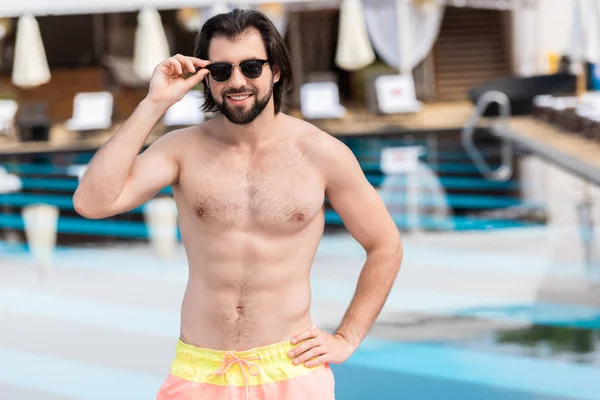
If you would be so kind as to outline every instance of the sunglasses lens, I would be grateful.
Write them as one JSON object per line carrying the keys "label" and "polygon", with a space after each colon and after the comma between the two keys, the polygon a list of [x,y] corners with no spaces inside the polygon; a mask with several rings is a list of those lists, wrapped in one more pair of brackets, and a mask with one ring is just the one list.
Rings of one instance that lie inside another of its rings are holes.
{"label": "sunglasses lens", "polygon": [[224,82],[228,80],[231,75],[232,71],[232,66],[225,64],[214,64],[209,67],[210,73],[213,79],[218,82]]}
{"label": "sunglasses lens", "polygon": [[263,68],[263,62],[255,60],[249,60],[241,63],[240,66],[242,72],[246,77],[251,79],[255,79],[261,76]]}

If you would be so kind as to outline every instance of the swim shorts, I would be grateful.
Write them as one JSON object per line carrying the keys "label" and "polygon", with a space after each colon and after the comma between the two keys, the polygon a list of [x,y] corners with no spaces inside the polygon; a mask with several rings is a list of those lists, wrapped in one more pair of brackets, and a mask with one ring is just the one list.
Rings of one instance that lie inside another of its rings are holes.
{"label": "swim shorts", "polygon": [[328,364],[310,368],[303,365],[294,365],[287,353],[295,346],[288,342],[283,342],[240,352],[214,350],[196,347],[179,341],[176,348],[176,355],[170,369],[170,373],[158,392],[157,400],[198,400],[202,399],[231,400],[334,400],[334,376]]}

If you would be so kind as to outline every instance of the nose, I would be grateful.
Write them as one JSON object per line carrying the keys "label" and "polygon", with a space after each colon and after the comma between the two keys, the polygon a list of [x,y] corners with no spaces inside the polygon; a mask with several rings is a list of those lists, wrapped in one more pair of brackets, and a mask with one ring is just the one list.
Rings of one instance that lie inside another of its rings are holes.
{"label": "nose", "polygon": [[237,66],[233,69],[232,74],[230,78],[230,85],[234,88],[240,88],[246,85],[246,80],[239,67]]}

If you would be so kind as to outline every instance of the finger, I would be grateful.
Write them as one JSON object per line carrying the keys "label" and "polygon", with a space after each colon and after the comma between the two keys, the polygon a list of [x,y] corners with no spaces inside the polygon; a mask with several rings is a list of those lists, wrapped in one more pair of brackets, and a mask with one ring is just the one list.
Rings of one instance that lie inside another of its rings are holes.
{"label": "finger", "polygon": [[196,69],[193,63],[190,59],[186,57],[186,65],[190,73],[195,73],[196,71]]}
{"label": "finger", "polygon": [[205,69],[200,69],[200,70],[186,79],[186,86],[187,84],[189,89],[197,85],[209,74],[209,70]]}
{"label": "finger", "polygon": [[188,72],[193,73],[195,72],[195,69],[193,63],[186,57],[180,54],[176,54],[175,57],[180,63]]}
{"label": "finger", "polygon": [[311,367],[315,367],[319,365],[323,364],[327,362],[327,354],[323,354],[319,356],[309,360],[304,363],[305,366],[310,368]]}
{"label": "finger", "polygon": [[293,359],[293,363],[294,365],[298,365],[312,359],[313,358],[322,355],[326,353],[326,349],[322,346],[317,346],[319,347],[314,347],[297,357]]}
{"label": "finger", "polygon": [[159,66],[160,69],[166,74],[170,74],[173,68],[171,56],[161,62]]}
{"label": "finger", "polygon": [[[185,73],[187,69],[188,70],[189,70],[189,66],[186,58],[180,54],[176,54],[174,57],[175,61],[176,59],[180,66],[182,71],[181,74]],[[190,71],[193,72],[194,72],[194,70]]]}
{"label": "finger", "polygon": [[318,336],[319,332],[317,329],[309,329],[295,336],[291,339],[291,344],[296,344],[304,340]]}
{"label": "finger", "polygon": [[299,355],[305,352],[314,347],[320,346],[324,344],[324,338],[321,336],[317,336],[317,337],[306,341],[289,351],[288,354],[290,357],[294,357]]}
{"label": "finger", "polygon": [[209,64],[210,64],[210,62],[206,60],[203,60],[199,58],[189,56],[191,57],[187,57],[195,66],[199,67],[203,67]]}
{"label": "finger", "polygon": [[176,74],[183,75],[183,70],[181,64],[175,57],[171,57],[170,61],[170,65],[173,67]]}

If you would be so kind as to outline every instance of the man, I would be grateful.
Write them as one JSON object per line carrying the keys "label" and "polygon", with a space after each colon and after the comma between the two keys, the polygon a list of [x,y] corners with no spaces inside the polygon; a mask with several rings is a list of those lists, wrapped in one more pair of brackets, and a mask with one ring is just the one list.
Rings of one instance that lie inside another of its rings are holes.
{"label": "man", "polygon": [[[189,262],[189,280],[182,306],[181,334],[171,372],[159,392],[158,399],[334,399],[334,379],[328,364],[343,362],[357,349],[381,310],[401,265],[402,247],[398,231],[374,188],[369,184],[352,152],[336,139],[308,123],[280,112],[286,93],[292,88],[290,58],[282,39],[270,21],[258,11],[235,11],[208,19],[198,36],[194,58],[177,55],[159,64],[151,79],[148,95],[122,127],[95,155],[74,196],[75,209],[87,218],[105,218],[140,206],[164,187],[172,185],[179,213],[181,234]],[[309,271],[324,228],[324,201],[326,196],[355,239],[366,249],[367,257],[354,297],[338,329],[332,335],[311,325]],[[206,101],[203,109],[220,111],[217,116],[203,124],[167,133],[138,155],[153,126],[171,105],[198,83],[204,83]]]}

